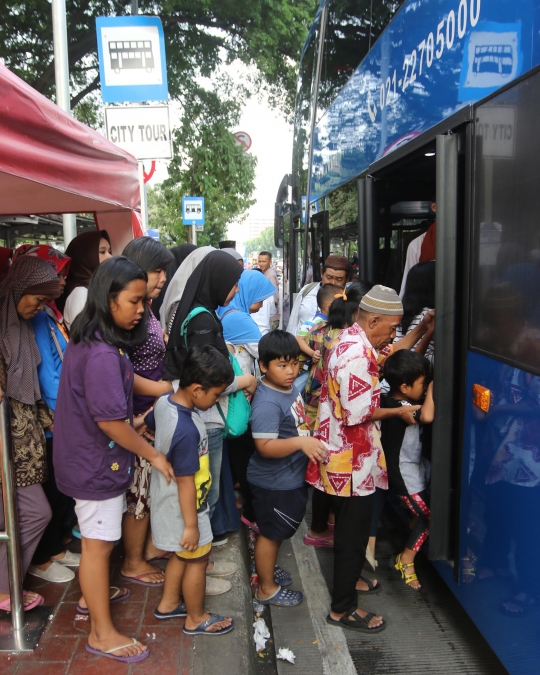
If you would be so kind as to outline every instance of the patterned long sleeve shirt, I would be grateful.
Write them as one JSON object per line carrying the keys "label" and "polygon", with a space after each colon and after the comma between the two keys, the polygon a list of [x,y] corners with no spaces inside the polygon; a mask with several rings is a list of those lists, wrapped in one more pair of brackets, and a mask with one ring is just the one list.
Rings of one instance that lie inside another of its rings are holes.
{"label": "patterned long sleeve shirt", "polygon": [[362,327],[355,325],[342,331],[328,362],[328,366],[322,383],[318,419],[314,435],[326,444],[328,455],[327,462],[316,466],[310,463],[305,480],[318,489],[330,494],[344,497],[357,496],[366,496],[374,492],[376,487],[387,489],[388,483],[385,459],[381,444],[380,423],[370,421],[375,409],[380,405],[379,367],[393,351],[390,345],[379,353],[372,347]]}

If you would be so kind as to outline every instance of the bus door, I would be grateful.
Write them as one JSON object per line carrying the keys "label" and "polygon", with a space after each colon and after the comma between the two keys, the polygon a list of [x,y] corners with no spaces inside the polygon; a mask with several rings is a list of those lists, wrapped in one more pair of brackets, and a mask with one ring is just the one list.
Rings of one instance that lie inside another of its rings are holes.
{"label": "bus door", "polygon": [[[456,536],[459,518],[456,495],[459,485],[462,408],[459,404],[464,358],[460,348],[464,326],[460,310],[465,302],[463,280],[464,261],[463,242],[468,225],[465,188],[472,125],[468,123],[446,134],[431,136],[397,158],[387,157],[372,166],[364,180],[364,223],[359,227],[360,247],[364,252],[364,267],[373,282],[391,286],[400,293],[408,245],[414,241],[420,246],[418,240],[435,217],[435,242],[435,291],[432,299],[435,309],[434,392],[436,404],[436,416],[431,431],[431,521],[428,556],[433,560],[453,560],[457,557]],[[435,197],[436,213],[430,212],[430,205]]]}
{"label": "bus door", "polygon": [[311,240],[311,258],[313,269],[313,281],[321,281],[322,266],[326,258],[329,254],[330,249],[329,232],[329,212],[326,210],[316,214],[311,217],[311,226],[310,230]]}

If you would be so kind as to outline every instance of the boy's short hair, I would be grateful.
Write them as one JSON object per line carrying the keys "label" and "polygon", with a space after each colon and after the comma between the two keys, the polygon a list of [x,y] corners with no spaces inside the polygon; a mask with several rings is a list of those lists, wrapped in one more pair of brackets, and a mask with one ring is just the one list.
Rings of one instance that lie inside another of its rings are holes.
{"label": "boy's short hair", "polygon": [[391,392],[398,391],[403,384],[411,386],[421,377],[427,377],[430,373],[430,364],[427,358],[420,353],[403,349],[394,353],[386,359],[384,366],[384,376],[390,387]]}
{"label": "boy's short hair", "polygon": [[189,349],[181,371],[180,384],[180,388],[184,389],[194,384],[198,384],[206,391],[214,387],[229,386],[234,379],[234,372],[229,360],[224,356],[214,346],[206,345],[204,346],[194,346]]}
{"label": "boy's short hair", "polygon": [[259,343],[259,361],[267,366],[273,360],[283,358],[287,361],[298,359],[300,352],[299,346],[295,337],[291,334],[285,331],[277,329],[271,332],[262,337]]}
{"label": "boy's short hair", "polygon": [[317,304],[319,308],[328,303],[333,301],[336,295],[342,295],[344,291],[343,288],[335,284],[327,284],[320,287],[317,293]]}

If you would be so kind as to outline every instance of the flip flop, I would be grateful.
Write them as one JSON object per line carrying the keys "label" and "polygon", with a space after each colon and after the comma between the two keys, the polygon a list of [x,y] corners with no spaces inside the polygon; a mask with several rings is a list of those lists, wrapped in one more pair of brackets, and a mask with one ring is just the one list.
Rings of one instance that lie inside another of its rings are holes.
{"label": "flip flop", "polygon": [[[37,597],[30,603],[24,607],[24,611],[28,611],[36,607],[44,604],[44,599],[42,595],[37,594]],[[10,598],[8,598],[1,603],[0,604],[0,609],[7,612],[11,612]],[[23,590],[23,597],[28,597],[28,592]]]}
{"label": "flip flop", "polygon": [[258,527],[256,522],[252,521],[249,521],[243,514],[241,517],[241,522],[247,526],[249,528],[253,530],[258,534],[260,534],[260,531]]}
{"label": "flip flop", "polygon": [[328,624],[353,630],[358,632],[371,633],[378,633],[383,631],[386,627],[387,623],[384,619],[382,624],[374,628],[368,628],[369,621],[376,615],[372,612],[368,613],[365,617],[362,617],[355,611],[348,616],[353,616],[357,620],[350,620],[345,614],[339,621],[333,620],[329,614],[325,620]]}
{"label": "flip flop", "polygon": [[[117,587],[110,587],[110,591],[114,589],[114,593],[110,597],[110,604],[122,601],[127,599],[130,595],[130,589],[124,589],[125,593],[121,594],[121,589]],[[77,607],[77,613],[85,615],[89,614],[88,608],[83,608],[78,602]]]}
{"label": "flip flop", "polygon": [[143,581],[142,579],[150,575],[151,574],[158,573],[162,574],[164,572],[162,570],[155,568],[156,572],[149,572],[138,575],[134,577],[130,577],[120,573],[120,579],[129,582],[144,586],[151,587],[160,587],[164,585],[164,581],[158,582],[154,582]]}
{"label": "flip flop", "polygon": [[365,582],[368,586],[368,590],[366,591],[361,590],[357,589],[357,593],[360,595],[373,594],[378,594],[382,590],[382,586],[378,581],[376,585],[374,585],[371,579],[361,576],[360,575],[359,579]]}
{"label": "flip flop", "polygon": [[141,661],[149,657],[150,652],[148,649],[135,655],[122,657],[120,656],[115,656],[112,652],[132,646],[133,644],[137,644],[137,640],[132,637],[132,642],[107,651],[103,651],[93,648],[87,643],[86,646],[86,650],[91,653],[100,656],[104,656],[120,662],[129,663],[133,663]]}
{"label": "flip flop", "polygon": [[213,624],[224,620],[224,617],[213,613],[212,612],[210,618],[202,623],[194,629],[187,629],[184,624],[183,631],[186,635],[210,635],[208,636],[222,635],[233,630],[234,626],[234,619],[230,626],[211,632],[204,630],[208,627]]}
{"label": "flip flop", "polygon": [[313,537],[309,537],[306,533],[303,538],[304,544],[315,547],[320,548],[334,548],[334,536],[319,537],[317,538]]}
{"label": "flip flop", "polygon": [[291,575],[287,571],[280,567],[276,565],[274,572],[274,582],[278,585],[282,587],[286,587],[292,584],[293,580]]}
{"label": "flip flop", "polygon": [[303,596],[302,592],[289,590],[285,589],[280,586],[277,592],[270,597],[265,599],[260,599],[257,593],[255,593],[255,597],[258,602],[263,605],[270,605],[290,607],[299,605],[303,600]]}
{"label": "flip flop", "polygon": [[161,620],[176,618],[183,618],[187,616],[187,612],[185,603],[181,603],[177,608],[169,612],[162,613],[156,608],[154,611],[154,615],[156,619]]}

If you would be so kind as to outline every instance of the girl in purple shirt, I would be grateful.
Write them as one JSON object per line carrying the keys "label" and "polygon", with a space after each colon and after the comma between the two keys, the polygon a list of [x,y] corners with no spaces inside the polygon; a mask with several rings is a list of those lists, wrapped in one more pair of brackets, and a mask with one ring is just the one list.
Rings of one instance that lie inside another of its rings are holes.
{"label": "girl in purple shirt", "polygon": [[142,660],[149,655],[148,649],[134,638],[129,638],[115,630],[110,615],[110,601],[126,599],[130,592],[119,590],[111,599],[109,587],[109,560],[115,541],[121,537],[122,514],[125,510],[125,493],[132,481],[135,453],[146,459],[169,480],[173,475],[170,463],[139,435],[133,425],[133,367],[126,352],[129,347],[139,344],[146,339],[147,308],[147,275],[134,263],[123,257],[114,257],[102,263],[91,279],[85,308],[73,323],[70,342],[65,353],[59,389],[55,419],[55,446],[54,464],[58,487],[67,495],[73,497],[82,537],[82,554],[79,572],[81,588],[87,609],[79,603],[78,611],[88,611],[91,619],[91,628],[86,648],[89,652],[129,663]]}

